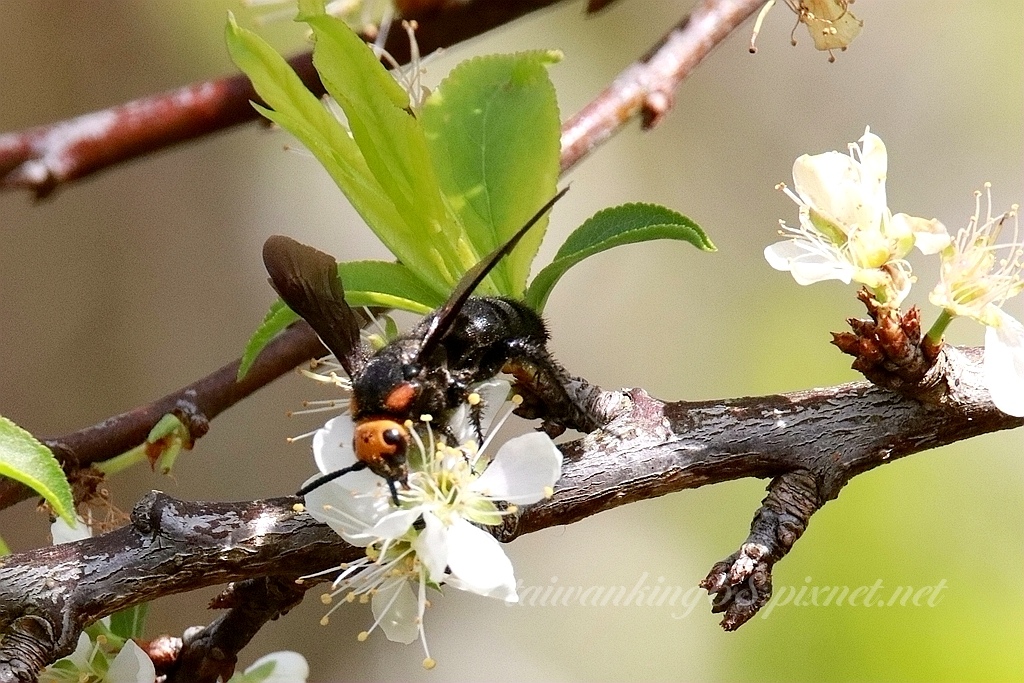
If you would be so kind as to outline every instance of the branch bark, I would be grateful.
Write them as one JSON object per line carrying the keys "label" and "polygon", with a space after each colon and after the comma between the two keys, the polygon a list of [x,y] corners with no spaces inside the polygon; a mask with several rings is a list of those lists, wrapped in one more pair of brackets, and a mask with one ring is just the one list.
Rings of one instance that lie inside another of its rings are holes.
{"label": "branch bark", "polygon": [[[27,189],[44,198],[60,187],[121,163],[246,122],[261,119],[249,101],[260,101],[246,76],[238,75],[194,84],[53,124],[0,136],[0,190]],[[444,3],[422,14],[406,17],[418,20],[417,41],[424,54],[459,43],[555,3],[561,0],[471,0],[467,2]],[[309,89],[319,96],[325,93],[308,52],[291,57],[289,62]],[[397,19],[390,29],[385,47],[401,64],[409,61],[409,42]]]}
{"label": "branch bark", "polygon": [[[562,447],[567,459],[553,497],[510,516],[495,534],[503,542],[549,527],[568,524],[622,505],[687,489],[745,477],[774,478],[745,545],[735,554],[715,567],[704,585],[720,594],[714,610],[726,612],[725,626],[735,628],[770,596],[771,566],[792,547],[813,512],[837,495],[852,477],[902,457],[971,437],[1024,424],[996,409],[981,382],[981,349],[946,349],[940,362],[949,391],[942,405],[928,405],[866,382],[788,394],[705,402],[662,403],[638,389],[612,396],[620,409],[606,426]],[[0,681],[31,680],[40,665],[71,652],[82,627],[106,614],[162,596],[231,581],[269,578],[277,583],[324,570],[359,557],[363,550],[346,545],[331,530],[292,508],[295,497],[240,503],[188,503],[154,491],[134,508],[130,525],[98,537],[0,558]]]}

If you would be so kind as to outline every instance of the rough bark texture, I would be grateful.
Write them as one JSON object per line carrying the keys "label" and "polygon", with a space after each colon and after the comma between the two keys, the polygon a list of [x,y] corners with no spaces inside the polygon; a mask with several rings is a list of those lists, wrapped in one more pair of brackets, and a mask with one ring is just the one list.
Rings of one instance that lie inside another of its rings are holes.
{"label": "rough bark texture", "polygon": [[[928,405],[865,382],[795,393],[712,402],[661,403],[640,390],[609,394],[619,409],[604,427],[562,447],[567,458],[554,496],[507,518],[495,534],[505,543],[527,533],[572,522],[624,504],[740,477],[773,478],[766,497],[740,550],[715,566],[702,584],[717,595],[715,610],[725,612],[724,627],[736,628],[753,615],[771,594],[771,566],[783,557],[803,532],[813,512],[835,497],[853,476],[905,456],[984,433],[1020,426],[1024,421],[997,411],[980,382],[980,351],[945,349],[942,357],[948,392],[942,405]],[[282,583],[359,557],[362,551],[343,543],[332,531],[293,509],[294,497],[241,503],[189,503],[154,492],[134,507],[131,525],[97,537],[0,558],[0,681],[31,680],[41,665],[70,653],[83,626],[107,614],[169,594],[246,579],[257,582],[246,589],[276,595],[261,609],[226,597],[229,621],[247,617],[259,623],[286,611],[298,597]],[[216,623],[184,646],[204,653],[189,676],[222,672],[248,633],[232,634]]]}

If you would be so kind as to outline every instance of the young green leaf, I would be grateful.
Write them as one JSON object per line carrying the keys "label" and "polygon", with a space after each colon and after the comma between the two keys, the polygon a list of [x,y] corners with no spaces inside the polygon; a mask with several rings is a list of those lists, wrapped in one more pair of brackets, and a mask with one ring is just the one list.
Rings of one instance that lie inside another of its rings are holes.
{"label": "young green leaf", "polygon": [[138,638],[142,637],[145,620],[148,613],[149,603],[144,603],[113,613],[110,617],[110,628],[111,632],[123,639]]}
{"label": "young green leaf", "polygon": [[[233,61],[250,79],[257,92],[269,108],[254,105],[263,115],[291,133],[317,158],[360,215],[388,248],[440,294],[446,293],[454,279],[447,269],[438,264],[436,256],[421,245],[429,242],[424,233],[417,235],[395,204],[392,192],[386,191],[368,165],[359,146],[342,124],[304,85],[285,60],[264,41],[253,33],[239,27],[230,15],[226,31],[227,44]],[[368,53],[369,49],[363,44],[361,49]]]}
{"label": "young green leaf", "polygon": [[456,281],[465,267],[457,256],[457,243],[462,231],[455,216],[449,213],[430,159],[422,127],[413,113],[408,95],[381,64],[377,56],[344,22],[321,13],[301,16],[314,32],[313,62],[327,90],[344,111],[354,140],[374,177],[396,208],[404,222],[402,240],[392,252],[426,281],[441,279],[447,286]]}
{"label": "young green leaf", "polygon": [[384,306],[424,314],[443,304],[444,298],[429,287],[408,268],[401,264],[377,261],[340,262],[338,270],[345,288],[345,297],[350,306]]}
{"label": "young green leaf", "polygon": [[704,251],[715,251],[715,247],[700,227],[688,218],[674,211],[657,205],[634,203],[602,210],[589,219],[572,233],[559,250],[551,264],[540,271],[531,283],[525,298],[526,302],[537,311],[542,310],[554,285],[568,269],[585,258],[616,246],[659,239],[669,239],[685,241]]}
{"label": "young green leaf", "polygon": [[260,325],[250,338],[243,352],[237,375],[238,382],[244,378],[261,352],[275,336],[300,318],[278,298],[271,306]]}
{"label": "young green leaf", "polygon": [[[554,51],[533,51],[507,55],[482,56],[457,65],[424,103],[421,119],[434,168],[449,205],[456,211],[478,259],[506,241],[528,220],[536,209],[555,194],[559,171],[560,121],[555,91],[546,70],[562,56]],[[547,224],[546,216],[490,274],[498,293],[520,298]]]}
{"label": "young green leaf", "polygon": [[68,482],[60,465],[49,449],[29,433],[7,418],[0,416],[0,475],[19,481],[40,494],[50,505],[57,514],[70,524],[75,525],[73,496]]}

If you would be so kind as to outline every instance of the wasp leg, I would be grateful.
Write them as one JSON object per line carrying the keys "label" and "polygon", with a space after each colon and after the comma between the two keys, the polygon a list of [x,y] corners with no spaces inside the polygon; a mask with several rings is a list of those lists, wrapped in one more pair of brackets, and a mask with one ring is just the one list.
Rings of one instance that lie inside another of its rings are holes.
{"label": "wasp leg", "polygon": [[599,426],[594,418],[570,396],[566,388],[572,377],[553,359],[546,350],[535,345],[523,344],[515,356],[505,365],[504,370],[515,378],[517,391],[523,396],[523,404],[516,410],[516,414],[528,419],[539,418],[544,420],[542,429],[552,436],[557,436],[569,428],[585,433],[592,431]]}

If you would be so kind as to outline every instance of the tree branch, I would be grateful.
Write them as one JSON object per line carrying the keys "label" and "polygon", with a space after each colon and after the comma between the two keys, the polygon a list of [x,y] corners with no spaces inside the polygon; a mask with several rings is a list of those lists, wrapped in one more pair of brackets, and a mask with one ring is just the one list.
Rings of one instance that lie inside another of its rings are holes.
{"label": "tree branch", "polygon": [[[194,84],[53,124],[0,136],[0,190],[25,189],[33,191],[38,199],[46,197],[57,188],[120,163],[245,122],[262,119],[249,101],[260,101],[246,76],[238,75]],[[422,15],[406,17],[418,20],[417,41],[424,54],[456,44],[555,3],[560,0],[471,0],[467,2],[444,3]],[[319,96],[325,92],[307,51],[288,60],[310,90]],[[384,48],[403,65],[409,60],[409,41],[400,26],[401,20],[395,20]]]}
{"label": "tree branch", "polygon": [[[155,423],[168,412],[175,412],[189,424],[193,439],[205,433],[210,419],[259,388],[324,351],[313,333],[304,323],[291,328],[262,352],[256,365],[241,383],[234,382],[239,359],[207,376],[148,405],[144,405],[68,435],[41,439],[53,450],[71,478],[76,471],[119,454],[142,443]],[[645,101],[670,93],[716,45],[760,4],[749,0],[707,0],[678,24],[642,60],[624,70],[613,84],[562,127],[561,172],[566,172],[638,114],[647,111]],[[503,3],[477,0],[459,9],[448,8],[435,17],[424,17],[416,36],[422,48],[442,46],[445,39],[463,39],[555,1],[538,0]],[[159,110],[166,105],[175,117],[188,117],[193,101],[188,98],[164,95],[123,105],[126,111],[150,111],[155,119],[139,118],[138,136],[160,122]],[[224,110],[235,106],[238,89],[218,81],[189,87],[198,91],[220,92],[213,108]],[[0,510],[33,496],[29,488],[7,479],[0,481]],[[4,170],[5,145],[24,145],[30,132],[0,136],[0,174]],[[119,160],[118,142],[104,136],[90,140],[111,160]],[[447,27],[441,18],[457,11],[463,11],[472,28]],[[408,42],[387,46],[400,61],[408,60]],[[308,87],[322,93],[318,78],[300,71]],[[37,130],[74,127],[71,121]],[[71,137],[58,144],[66,155]],[[247,103],[251,93],[242,98],[246,111],[256,112]],[[592,2],[588,10],[598,9]],[[142,150],[141,142],[132,145]]]}
{"label": "tree branch", "polygon": [[[71,478],[77,471],[126,451],[144,442],[153,426],[164,414],[175,413],[186,423],[193,439],[206,433],[210,419],[302,363],[326,353],[318,337],[305,322],[299,322],[287,329],[270,343],[259,357],[243,380],[236,380],[240,360],[235,360],[216,371],[162,398],[67,435],[41,439],[55,454]],[[5,478],[0,481],[0,508],[8,507],[33,495],[29,488]]]}
{"label": "tree branch", "polygon": [[[697,487],[745,477],[774,478],[742,550],[714,568],[704,584],[718,594],[715,611],[726,610],[725,626],[733,629],[765,602],[771,584],[770,567],[788,551],[816,509],[835,497],[851,477],[902,457],[985,433],[1017,427],[1024,421],[996,410],[981,382],[981,350],[946,348],[940,358],[949,392],[941,406],[929,405],[864,382],[788,394],[714,402],[662,403],[638,389],[614,396],[621,409],[604,428],[562,446],[567,461],[553,497],[508,517],[495,534],[504,542],[541,529],[572,523],[620,505]],[[270,577],[276,581],[324,570],[361,556],[362,550],[347,545],[326,527],[293,510],[294,498],[238,503],[187,503],[154,492],[135,506],[130,525],[98,537],[0,558],[0,681],[31,680],[39,665],[70,653],[83,626],[109,613],[165,595],[232,581]],[[723,598],[723,588],[740,586]]]}
{"label": "tree branch", "polygon": [[675,91],[683,80],[736,28],[764,4],[763,0],[704,0],[694,11],[675,26],[646,55],[623,71],[601,94],[563,125],[561,169],[564,173],[635,117],[640,114],[643,129],[647,130],[658,124],[674,104]]}

